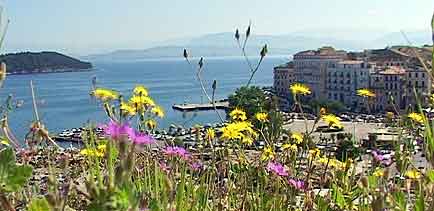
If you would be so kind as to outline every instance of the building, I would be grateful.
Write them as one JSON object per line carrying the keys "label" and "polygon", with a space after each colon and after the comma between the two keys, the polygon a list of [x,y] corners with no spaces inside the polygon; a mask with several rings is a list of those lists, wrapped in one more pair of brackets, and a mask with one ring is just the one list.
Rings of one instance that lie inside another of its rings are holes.
{"label": "building", "polygon": [[346,106],[354,109],[361,108],[364,104],[361,98],[357,96],[357,89],[369,88],[370,84],[370,74],[374,72],[375,64],[370,63],[363,61],[344,60],[344,61],[337,62],[336,66],[330,67],[326,70],[327,74],[327,78],[326,82],[327,86],[326,90],[327,94],[327,99],[333,101],[338,101],[342,103]]}
{"label": "building", "polygon": [[289,86],[295,81],[294,72],[294,67],[293,62],[288,62],[288,63],[275,67],[274,68],[274,86],[273,86],[275,90],[277,95],[283,97],[288,97],[290,94]]}
{"label": "building", "polygon": [[346,57],[346,51],[338,51],[331,47],[322,47],[321,49],[315,50],[302,51],[294,55],[294,73],[295,81],[301,83],[305,84],[311,88],[312,93],[311,97],[314,99],[327,99],[326,86],[326,72],[328,67],[335,67],[338,62],[344,60]]}
{"label": "building", "polygon": [[[274,68],[274,86],[278,95],[283,99],[281,102],[284,108],[289,108],[290,102],[286,99],[291,99],[288,87],[293,83],[302,83],[310,87],[312,93],[308,98],[317,100],[338,101],[352,110],[357,111],[374,111],[378,112],[402,110],[414,107],[420,103],[423,107],[428,101],[427,96],[431,95],[432,83],[431,77],[423,68],[419,59],[414,56],[414,51],[418,51],[426,61],[429,56],[424,50],[398,46],[389,48],[368,50],[361,52],[350,52],[340,51],[330,47],[323,47],[317,50],[302,51],[294,55],[294,61]],[[376,93],[376,97],[368,102],[366,98],[357,96],[357,90],[367,88]],[[425,62],[429,66],[431,62]]]}
{"label": "building", "polygon": [[289,87],[295,82],[294,71],[294,67],[293,62],[288,62],[288,63],[274,67],[274,78],[274,82],[273,86],[276,93],[279,106],[280,110],[287,110],[291,107],[292,98]]}
{"label": "building", "polygon": [[393,111],[398,110],[401,108],[405,108],[405,103],[404,99],[405,93],[402,93],[402,90],[404,90],[406,78],[406,74],[405,70],[401,67],[393,66],[385,67],[378,68],[375,72],[371,74],[370,88],[376,95],[372,102],[369,102],[371,112],[372,111],[380,112],[385,111]]}

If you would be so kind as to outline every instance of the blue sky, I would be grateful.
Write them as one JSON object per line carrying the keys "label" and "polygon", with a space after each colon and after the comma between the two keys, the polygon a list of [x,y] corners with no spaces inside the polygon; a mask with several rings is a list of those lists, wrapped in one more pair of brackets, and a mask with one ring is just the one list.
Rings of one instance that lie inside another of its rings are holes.
{"label": "blue sky", "polygon": [[[132,48],[137,49],[149,47],[161,41],[212,33],[233,31],[236,27],[243,28],[252,20],[255,34],[289,34],[295,32],[300,32],[316,34],[327,33],[339,31],[354,32],[346,39],[361,39],[371,32],[373,36],[377,33],[395,32],[401,30],[429,30],[430,19],[434,10],[434,0],[428,0],[181,0],[23,0],[0,0],[0,4],[4,6],[4,15],[11,20],[3,51],[7,52],[27,50],[56,50],[79,55],[90,53]],[[361,35],[360,31],[366,32]]]}

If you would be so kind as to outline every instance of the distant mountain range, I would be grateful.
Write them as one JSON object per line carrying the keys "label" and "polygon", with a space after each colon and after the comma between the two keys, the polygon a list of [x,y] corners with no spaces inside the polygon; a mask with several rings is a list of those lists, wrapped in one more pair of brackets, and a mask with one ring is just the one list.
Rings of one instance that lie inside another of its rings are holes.
{"label": "distant mountain range", "polygon": [[[182,53],[184,48],[188,49],[192,56],[197,57],[203,56],[208,57],[235,56],[240,56],[241,54],[234,37],[234,33],[227,32],[223,33],[209,34],[197,37],[173,40],[160,43],[158,46],[141,50],[118,50],[110,53],[85,56],[84,59],[94,61],[138,60],[152,58],[177,57],[182,58]],[[379,38],[366,41],[345,39],[323,36],[316,34],[311,36],[298,33],[287,35],[252,35],[249,39],[246,50],[249,56],[254,56],[259,55],[261,48],[264,44],[268,44],[269,55],[290,55],[302,50],[318,48],[322,46],[332,46],[338,49],[351,50],[359,50],[373,48],[383,48],[387,46],[400,45],[406,45],[407,43],[401,32],[386,34]],[[416,32],[405,33],[410,41],[415,45],[431,44],[431,32],[418,31]],[[241,42],[244,38],[240,38]]]}
{"label": "distant mountain range", "polygon": [[23,52],[19,53],[0,55],[0,62],[6,63],[7,67],[7,74],[21,74],[40,73],[63,72],[86,71],[92,69],[92,64],[88,62],[84,62],[74,58],[55,52]]}

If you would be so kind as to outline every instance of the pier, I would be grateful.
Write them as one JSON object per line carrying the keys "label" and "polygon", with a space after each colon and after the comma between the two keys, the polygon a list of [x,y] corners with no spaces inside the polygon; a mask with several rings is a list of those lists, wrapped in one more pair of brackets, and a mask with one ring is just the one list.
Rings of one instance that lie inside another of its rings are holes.
{"label": "pier", "polygon": [[[210,110],[214,109],[214,105],[212,103],[208,103],[192,104],[185,103],[183,104],[174,104],[172,107],[173,109],[183,111],[206,110]],[[216,101],[215,103],[215,107],[218,109],[228,109],[229,105],[229,103],[227,100],[223,100],[221,101]]]}

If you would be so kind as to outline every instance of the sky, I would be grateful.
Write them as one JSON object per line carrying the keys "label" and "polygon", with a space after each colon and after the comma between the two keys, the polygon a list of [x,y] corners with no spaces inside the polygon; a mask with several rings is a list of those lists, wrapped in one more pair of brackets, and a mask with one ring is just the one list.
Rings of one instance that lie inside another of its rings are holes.
{"label": "sky", "polygon": [[0,4],[4,7],[3,22],[8,18],[10,22],[3,48],[3,52],[54,50],[75,55],[84,55],[112,51],[120,49],[142,49],[157,45],[167,40],[198,36],[206,34],[233,31],[237,28],[244,29],[251,20],[253,26],[253,33],[258,34],[278,35],[282,34],[303,33],[319,36],[323,34],[332,34],[336,32],[353,32],[339,34],[348,39],[360,39],[388,32],[422,30],[429,31],[431,17],[434,11],[434,0],[429,0],[0,0]]}

